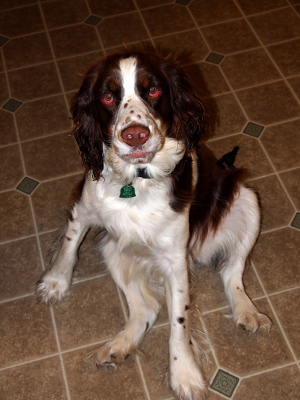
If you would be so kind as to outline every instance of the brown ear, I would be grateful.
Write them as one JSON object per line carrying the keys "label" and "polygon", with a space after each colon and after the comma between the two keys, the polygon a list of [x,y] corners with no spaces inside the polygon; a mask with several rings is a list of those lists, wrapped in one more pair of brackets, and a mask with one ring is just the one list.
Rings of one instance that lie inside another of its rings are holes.
{"label": "brown ear", "polygon": [[92,171],[94,179],[99,179],[103,168],[103,135],[101,130],[100,121],[97,117],[97,111],[94,100],[94,87],[100,73],[100,63],[91,68],[86,75],[79,91],[72,100],[71,109],[73,120],[72,134],[73,134],[78,144],[83,165],[86,171]]}

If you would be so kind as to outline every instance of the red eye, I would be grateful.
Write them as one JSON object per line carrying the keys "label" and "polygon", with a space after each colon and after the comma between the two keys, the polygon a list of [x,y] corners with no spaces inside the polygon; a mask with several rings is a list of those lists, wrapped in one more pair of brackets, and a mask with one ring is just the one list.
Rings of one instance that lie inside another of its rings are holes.
{"label": "red eye", "polygon": [[102,100],[104,104],[109,106],[109,105],[113,104],[114,100],[114,97],[112,93],[109,92],[104,94]]}
{"label": "red eye", "polygon": [[157,98],[159,97],[161,93],[158,89],[157,87],[151,87],[149,90],[149,97],[153,98]]}

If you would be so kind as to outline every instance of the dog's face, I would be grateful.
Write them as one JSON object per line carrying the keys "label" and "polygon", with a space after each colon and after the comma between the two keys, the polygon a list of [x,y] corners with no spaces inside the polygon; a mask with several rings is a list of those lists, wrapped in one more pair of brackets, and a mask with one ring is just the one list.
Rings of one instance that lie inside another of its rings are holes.
{"label": "dog's face", "polygon": [[98,179],[103,167],[103,154],[107,148],[128,164],[140,165],[150,163],[154,157],[163,147],[167,136],[182,142],[187,150],[191,149],[199,140],[203,129],[203,108],[199,100],[191,88],[184,74],[171,63],[154,55],[135,53],[130,55],[113,55],[98,63],[87,73],[80,91],[73,100],[72,109],[74,123],[73,132],[78,143],[85,168],[93,171],[94,176]]}
{"label": "dog's face", "polygon": [[141,60],[134,56],[120,60],[115,68],[109,71],[107,77],[100,79],[99,96],[100,100],[98,104],[99,114],[102,125],[102,130],[107,133],[110,143],[116,154],[126,161],[133,164],[148,163],[161,148],[172,124],[172,111],[169,88],[164,74],[149,63],[143,65]]}

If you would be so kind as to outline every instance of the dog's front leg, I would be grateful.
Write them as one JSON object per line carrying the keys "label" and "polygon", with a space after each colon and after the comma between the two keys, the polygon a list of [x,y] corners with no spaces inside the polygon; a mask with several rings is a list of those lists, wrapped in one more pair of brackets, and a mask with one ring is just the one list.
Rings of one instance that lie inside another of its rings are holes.
{"label": "dog's front leg", "polygon": [[184,267],[174,268],[168,275],[165,280],[166,291],[170,324],[170,340],[169,344],[170,362],[170,384],[171,388],[180,399],[185,400],[199,400],[205,398],[207,391],[201,370],[195,358],[191,337],[189,312],[190,304],[189,292],[188,269],[186,264]]}
{"label": "dog's front leg", "polygon": [[64,232],[59,241],[59,247],[55,254],[49,267],[42,275],[40,279],[37,283],[36,292],[39,301],[51,305],[57,303],[69,294],[72,278],[73,269],[77,262],[77,250],[85,235],[88,229],[88,228],[80,219],[78,215],[78,207],[75,205],[73,209],[72,215],[68,221]]}

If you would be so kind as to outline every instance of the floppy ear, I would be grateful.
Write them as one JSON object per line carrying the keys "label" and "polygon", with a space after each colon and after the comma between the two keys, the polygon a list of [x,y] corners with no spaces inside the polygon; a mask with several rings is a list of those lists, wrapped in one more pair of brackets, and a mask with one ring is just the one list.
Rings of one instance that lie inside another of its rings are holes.
{"label": "floppy ear", "polygon": [[83,165],[86,171],[92,171],[93,177],[96,181],[100,177],[103,167],[103,135],[101,129],[99,118],[97,118],[97,109],[95,104],[94,91],[95,84],[100,74],[100,62],[87,72],[79,92],[73,98],[71,106],[71,111],[73,119],[72,133],[74,136],[78,144]]}
{"label": "floppy ear", "polygon": [[199,98],[192,88],[190,83],[184,72],[172,63],[169,63],[167,58],[165,66],[165,75],[168,81],[170,89],[171,103],[173,110],[174,117],[172,130],[171,134],[178,140],[185,140],[187,150],[190,150],[197,145],[200,140],[204,138],[205,126],[205,110]]}

